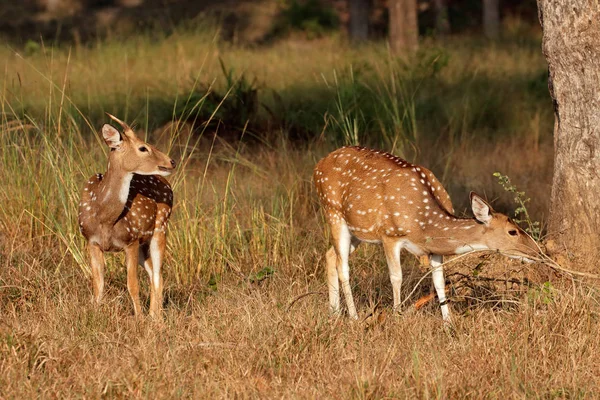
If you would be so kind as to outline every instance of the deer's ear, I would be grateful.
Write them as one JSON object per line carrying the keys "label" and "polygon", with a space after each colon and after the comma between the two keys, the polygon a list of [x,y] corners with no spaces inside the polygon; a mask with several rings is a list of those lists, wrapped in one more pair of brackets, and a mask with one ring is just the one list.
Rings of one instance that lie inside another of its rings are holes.
{"label": "deer's ear", "polygon": [[470,195],[471,205],[473,213],[476,219],[488,226],[492,218],[492,213],[494,212],[490,205],[482,198],[474,192],[471,192]]}
{"label": "deer's ear", "polygon": [[108,146],[112,149],[119,149],[123,143],[122,138],[120,132],[109,124],[105,124],[102,129],[103,138]]}

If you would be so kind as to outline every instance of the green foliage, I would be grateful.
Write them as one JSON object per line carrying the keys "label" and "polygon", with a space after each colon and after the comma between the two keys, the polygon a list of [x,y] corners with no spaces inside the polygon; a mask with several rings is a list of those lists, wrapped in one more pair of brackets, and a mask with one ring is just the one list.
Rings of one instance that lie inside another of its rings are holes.
{"label": "green foliage", "polygon": [[253,283],[258,283],[266,279],[271,277],[274,273],[275,272],[274,268],[270,266],[266,266],[255,274],[250,275],[249,280]]}
{"label": "green foliage", "polygon": [[450,56],[446,51],[435,48],[420,51],[411,61],[389,58],[383,67],[375,70],[370,62],[359,63],[341,71],[334,71],[333,83],[327,85],[335,91],[334,106],[328,106],[327,115],[331,117],[331,137],[335,142],[347,144],[369,144],[384,147],[406,158],[414,158],[418,149],[419,133],[420,95],[425,83],[437,79],[448,64]]}
{"label": "green foliage", "polygon": [[278,36],[297,31],[305,33],[308,39],[320,37],[333,30],[339,26],[339,19],[337,13],[329,6],[324,4],[318,0],[307,0],[303,1],[295,0],[286,1],[283,9],[273,28],[272,36]]}
{"label": "green foliage", "polygon": [[39,43],[30,39],[25,43],[24,50],[25,55],[30,56],[31,56],[40,52],[41,47]]}
{"label": "green foliage", "polygon": [[334,88],[336,92],[335,110],[332,114],[332,119],[334,123],[333,128],[337,133],[336,137],[341,137],[344,145],[359,145],[361,142],[361,135],[365,134],[366,123],[365,116],[360,105],[364,101],[366,93],[363,86],[356,79],[354,71],[351,67],[346,77],[343,75],[338,78],[338,74],[334,71]]}
{"label": "green foliage", "polygon": [[537,287],[532,289],[528,291],[528,298],[529,302],[533,304],[533,303],[540,302],[545,305],[551,304],[554,300],[554,293],[555,289],[550,281],[546,281],[541,287]]}
{"label": "green foliage", "polygon": [[213,291],[215,292],[218,291],[218,284],[219,278],[218,274],[211,273],[210,276],[208,283],[208,287]]}
{"label": "green foliage", "polygon": [[483,262],[479,262],[476,266],[472,271],[472,276],[474,277],[478,277],[480,274],[483,268],[484,264]]}
{"label": "green foliage", "polygon": [[234,68],[227,68],[223,60],[219,59],[222,73],[225,79],[225,88],[223,93],[219,93],[210,87],[206,87],[195,82],[193,89],[187,98],[185,102],[173,106],[165,105],[174,108],[174,117],[178,120],[184,120],[196,123],[205,123],[209,121],[228,124],[233,128],[240,130],[254,117],[258,109],[258,90],[256,86],[256,80],[249,81],[243,73],[237,77]]}
{"label": "green foliage", "polygon": [[527,197],[523,191],[519,191],[517,187],[511,183],[510,178],[496,171],[492,176],[498,178],[498,182],[504,189],[506,191],[514,194],[514,201],[518,206],[514,213],[515,217],[515,222],[520,223],[518,224],[524,223],[527,225],[525,229],[536,241],[540,241],[541,237],[541,229],[539,221],[532,221],[528,212],[526,205],[531,199]]}
{"label": "green foliage", "polygon": [[418,77],[420,79],[430,79],[439,77],[439,74],[449,65],[450,59],[450,54],[447,49],[440,47],[431,47],[427,48],[422,48],[418,51],[416,60],[410,69],[411,75]]}
{"label": "green foliage", "polygon": [[234,68],[227,68],[222,59],[219,59],[222,72],[226,79],[226,95],[222,98],[226,97],[231,100],[224,104],[224,111],[231,116],[237,116],[237,120],[242,126],[255,115],[258,108],[258,98],[257,94],[258,90],[255,77],[251,82],[243,73],[236,77]]}
{"label": "green foliage", "polygon": [[[154,40],[142,34],[125,40],[99,42],[96,49],[80,48],[70,56],[66,49],[50,47],[8,65],[7,94],[15,115],[26,113],[39,121],[49,113],[43,100],[50,81],[40,80],[34,69],[43,70],[46,65],[53,65],[52,83],[61,86],[66,82],[66,95],[63,109],[81,126],[84,114],[94,126],[102,122],[105,111],[121,115],[131,121],[147,121],[147,127],[152,129],[174,118],[204,124],[209,120],[221,124],[220,133],[226,130],[230,137],[240,137],[243,130],[262,135],[261,139],[269,139],[281,133],[292,139],[310,140],[320,136],[333,143],[359,143],[388,149],[414,161],[423,138],[443,141],[448,144],[448,154],[469,140],[526,135],[544,140],[552,125],[552,108],[547,94],[546,73],[542,56],[533,55],[528,47],[518,45],[485,49],[469,38],[453,39],[440,47],[437,43],[425,42],[417,54],[405,58],[392,56],[384,44],[375,42],[357,49],[330,37],[317,45],[306,44],[299,48],[282,42],[258,49],[230,47],[219,42],[212,43],[208,33],[182,30],[172,36]],[[11,49],[0,49],[0,58],[11,59]],[[90,62],[74,61],[84,58]]]}

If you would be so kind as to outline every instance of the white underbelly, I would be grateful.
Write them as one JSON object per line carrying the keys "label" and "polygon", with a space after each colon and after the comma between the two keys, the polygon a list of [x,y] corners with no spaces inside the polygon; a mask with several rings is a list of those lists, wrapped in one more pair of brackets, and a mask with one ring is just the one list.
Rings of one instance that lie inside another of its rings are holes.
{"label": "white underbelly", "polygon": [[[412,254],[416,256],[420,256],[428,254],[428,252],[424,251],[421,247],[406,239],[399,239],[399,243],[403,249],[405,249]],[[383,242],[379,239],[366,239],[353,235],[357,239],[361,242],[375,244],[380,244]]]}
{"label": "white underbelly", "polygon": [[355,236],[359,241],[367,243],[376,244],[380,244],[381,242],[381,240],[375,239],[362,239]]}

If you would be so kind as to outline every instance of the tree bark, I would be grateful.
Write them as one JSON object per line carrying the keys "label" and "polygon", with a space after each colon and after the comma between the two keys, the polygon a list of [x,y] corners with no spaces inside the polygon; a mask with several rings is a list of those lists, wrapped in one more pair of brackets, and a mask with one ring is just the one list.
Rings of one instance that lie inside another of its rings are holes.
{"label": "tree bark", "polygon": [[418,46],[418,31],[417,8],[417,0],[389,0],[389,34],[390,48],[394,53],[399,54],[403,52],[415,50]]}
{"label": "tree bark", "polygon": [[[538,12],[543,31],[542,49],[549,66],[549,88],[555,110],[554,141],[554,170],[548,230],[556,251],[563,251],[568,257],[582,260],[596,260],[600,253],[600,9],[598,0],[538,0]],[[598,265],[594,263],[593,268],[598,269]]]}
{"label": "tree bark", "polygon": [[500,17],[499,0],[483,0],[483,24],[484,32],[485,36],[491,39],[495,39],[498,38],[500,31]]}
{"label": "tree bark", "polygon": [[450,32],[450,24],[448,14],[447,0],[434,0],[434,2],[436,17],[435,25],[437,34],[441,36],[447,36]]}
{"label": "tree bark", "polygon": [[359,42],[368,40],[369,24],[369,0],[349,0],[349,15],[350,13],[349,29],[350,37],[353,42]]}

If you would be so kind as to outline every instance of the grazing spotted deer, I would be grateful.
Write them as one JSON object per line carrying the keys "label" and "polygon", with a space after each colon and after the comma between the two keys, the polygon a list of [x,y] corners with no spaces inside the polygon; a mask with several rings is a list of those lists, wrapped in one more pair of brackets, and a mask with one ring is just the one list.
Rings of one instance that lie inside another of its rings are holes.
{"label": "grazing spotted deer", "polygon": [[459,254],[474,250],[490,249],[511,253],[513,257],[522,258],[533,257],[538,254],[538,248],[533,239],[506,216],[493,210],[490,205],[474,192],[470,194],[471,205],[475,218],[459,218],[454,215],[451,201],[447,193],[431,171],[421,166],[412,164],[391,154],[360,147],[343,147],[329,154],[316,165],[313,178],[331,233],[333,245],[326,255],[330,310],[334,314],[340,312],[339,284],[341,283],[349,315],[353,320],[358,318],[349,281],[349,256],[361,242],[382,243],[386,257],[393,291],[393,307],[397,310],[401,303],[402,271],[400,261],[400,253],[403,248],[416,256],[429,256],[434,286],[439,300],[444,321],[450,322],[451,318],[445,294],[445,283],[442,266],[442,256]]}
{"label": "grazing spotted deer", "polygon": [[79,206],[79,227],[87,242],[92,271],[94,300],[99,303],[102,298],[104,286],[105,252],[125,251],[127,271],[127,287],[133,302],[135,316],[141,315],[137,269],[138,263],[145,268],[150,278],[151,299],[149,312],[151,316],[159,316],[162,303],[162,287],[161,266],[165,252],[167,223],[171,212],[173,195],[170,185],[163,177],[171,174],[175,167],[175,162],[157,149],[139,139],[128,125],[109,114],[111,118],[122,126],[123,133],[105,123],[102,129],[103,138],[110,149],[107,173],[93,175],[84,187]]}

